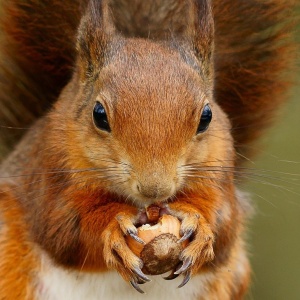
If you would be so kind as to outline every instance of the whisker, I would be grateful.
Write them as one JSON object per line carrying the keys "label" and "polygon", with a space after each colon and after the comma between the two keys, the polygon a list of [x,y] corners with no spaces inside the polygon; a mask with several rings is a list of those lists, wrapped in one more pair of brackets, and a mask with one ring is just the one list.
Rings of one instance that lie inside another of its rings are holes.
{"label": "whisker", "polygon": [[[57,190],[57,188],[61,188],[62,189],[70,185],[70,183],[72,183],[75,185],[73,186],[78,185],[82,183],[87,183],[87,180],[86,177],[81,177],[79,179],[77,178],[69,178],[66,180],[60,183],[55,183],[50,185],[46,188],[45,189],[44,188],[45,192],[38,195],[32,198],[29,199],[32,201],[33,201],[45,196],[51,191],[53,190]],[[27,197],[35,193],[41,189],[36,189],[29,192],[28,191]],[[120,180],[118,181],[114,180],[114,184],[118,184],[126,182],[126,180]],[[108,180],[107,176],[103,178],[106,180],[103,180],[102,178],[101,183],[112,180],[111,179],[110,177]],[[87,177],[89,179],[98,179],[98,177],[94,176],[89,176],[91,177]],[[7,190],[6,192],[9,191],[11,190]],[[17,197],[20,198],[21,198],[21,196]],[[117,175],[116,178],[118,178]],[[70,194],[72,193],[71,191]]]}
{"label": "whisker", "polygon": [[242,154],[237,151],[236,150],[236,154],[239,156],[252,164],[255,164],[251,159],[246,157],[246,156]]}
{"label": "whisker", "polygon": [[262,184],[271,186],[275,188],[283,190],[296,195],[300,196],[300,193],[298,193],[286,187],[279,185],[266,181],[259,179],[251,177],[249,177],[247,178],[253,180]]}
{"label": "whisker", "polygon": [[[107,167],[103,168],[96,168],[78,169],[68,170],[64,169],[51,171],[43,172],[37,172],[24,174],[14,175],[4,176],[0,176],[0,179],[16,178],[21,177],[33,176],[40,175],[44,175],[55,174],[59,175],[64,174],[74,174],[86,172],[90,172],[105,171],[112,169],[117,169],[117,167]],[[124,172],[124,174],[127,174],[127,172]]]}
{"label": "whisker", "polygon": [[300,177],[300,173],[296,173],[284,172],[275,170],[265,169],[252,168],[246,167],[224,166],[225,165],[219,166],[206,166],[198,164],[187,164],[187,165],[183,165],[180,167],[184,168],[187,166],[187,170],[188,168],[189,170],[193,168],[195,171],[198,170],[207,170],[211,171],[218,170],[217,168],[219,168],[219,172],[221,170],[227,169],[240,170],[246,170],[258,172],[271,173],[284,175],[288,175],[298,177]]}
{"label": "whisker", "polygon": [[[219,172],[224,173],[231,173],[235,175],[235,176],[239,176],[240,178],[251,179],[257,178],[257,179],[261,178],[268,179],[276,181],[281,182],[294,186],[300,186],[300,183],[296,182],[292,182],[298,179],[293,178],[291,179],[286,179],[279,177],[272,176],[264,174],[258,174],[250,172],[244,172],[233,170],[227,171],[229,170],[204,170],[204,172],[211,172],[211,171],[215,173]],[[188,176],[189,173],[187,173],[181,172],[186,176]],[[192,169],[192,173],[194,172]],[[198,170],[197,173],[199,172]]]}
{"label": "whisker", "polygon": [[[91,171],[95,172],[96,171],[107,171],[107,169],[91,168],[89,169],[84,169],[76,172],[72,172],[66,171],[68,172],[58,172],[60,173],[54,172],[49,173],[53,175],[48,179],[55,179],[60,177],[64,173],[68,174],[66,175],[82,173]],[[35,180],[28,183],[24,183],[16,185],[9,189],[8,190],[0,191],[0,194],[5,193],[11,191],[16,191],[22,188],[27,187],[27,188],[33,185],[38,184],[44,181],[44,178],[40,178],[37,180]],[[119,178],[121,174],[122,175],[127,175],[127,172],[122,172],[124,171],[115,172],[114,170],[113,174],[108,175],[106,174],[98,174],[94,175],[94,178],[102,179],[106,178],[108,181],[108,179]],[[44,175],[44,173],[35,173],[38,175]],[[69,180],[75,180],[76,178],[72,177],[74,178],[66,179]],[[57,182],[55,187],[59,186]],[[29,177],[33,174],[28,174]],[[89,175],[91,179],[93,177]],[[50,187],[52,186],[51,184]]]}
{"label": "whisker", "polygon": [[269,204],[274,208],[278,209],[278,207],[273,203],[269,200],[262,196],[256,193],[254,193],[252,194],[259,198],[263,200],[267,203]]}

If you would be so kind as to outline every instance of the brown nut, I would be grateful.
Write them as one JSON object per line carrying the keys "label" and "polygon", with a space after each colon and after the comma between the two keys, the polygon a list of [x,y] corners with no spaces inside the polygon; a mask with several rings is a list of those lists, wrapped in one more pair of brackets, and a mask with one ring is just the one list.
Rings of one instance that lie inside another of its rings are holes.
{"label": "brown nut", "polygon": [[142,259],[144,265],[142,270],[145,274],[154,275],[158,275],[173,270],[180,261],[179,256],[188,243],[188,241],[184,241],[183,243],[178,243],[180,236],[180,222],[177,218],[170,215],[164,215],[159,219],[157,224],[152,226],[148,224],[142,226],[138,228],[138,236],[146,242],[144,246],[129,236],[126,237],[127,243],[132,252]]}

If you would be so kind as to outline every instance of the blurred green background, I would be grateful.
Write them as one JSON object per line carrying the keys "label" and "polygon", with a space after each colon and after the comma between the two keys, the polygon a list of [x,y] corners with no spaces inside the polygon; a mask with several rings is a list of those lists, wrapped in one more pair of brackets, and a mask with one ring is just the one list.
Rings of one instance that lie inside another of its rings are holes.
{"label": "blurred green background", "polygon": [[248,234],[248,241],[253,270],[253,278],[252,287],[248,299],[263,300],[293,300],[300,299],[300,98],[300,89],[297,85],[292,92],[291,100],[281,113],[274,126],[269,130],[260,146],[262,146],[262,151],[255,163],[250,163],[247,167],[257,169],[253,172],[258,176],[253,176],[243,188],[251,193],[253,201],[256,207],[256,212],[250,223]]}

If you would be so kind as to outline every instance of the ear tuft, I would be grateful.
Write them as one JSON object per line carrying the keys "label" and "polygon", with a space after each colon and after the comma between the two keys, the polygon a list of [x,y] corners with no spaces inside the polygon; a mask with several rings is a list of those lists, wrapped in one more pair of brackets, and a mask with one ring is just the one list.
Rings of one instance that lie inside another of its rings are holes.
{"label": "ear tuft", "polygon": [[209,0],[194,0],[194,10],[195,16],[194,30],[192,38],[192,45],[196,56],[200,62],[202,66],[203,72],[207,78],[212,78],[213,70],[213,63],[214,41],[214,22],[212,10],[211,1]]}
{"label": "ear tuft", "polygon": [[88,5],[84,16],[82,19],[78,30],[77,47],[80,61],[84,67],[86,75],[91,76],[93,75],[95,66],[99,67],[104,64],[105,53],[106,53],[109,44],[116,32],[112,16],[109,5],[110,0],[91,0]]}
{"label": "ear tuft", "polygon": [[210,0],[196,0],[194,1],[196,17],[195,19],[196,21],[195,28],[194,47],[199,56],[205,59],[210,59],[213,51],[214,33],[214,23],[212,9]]}

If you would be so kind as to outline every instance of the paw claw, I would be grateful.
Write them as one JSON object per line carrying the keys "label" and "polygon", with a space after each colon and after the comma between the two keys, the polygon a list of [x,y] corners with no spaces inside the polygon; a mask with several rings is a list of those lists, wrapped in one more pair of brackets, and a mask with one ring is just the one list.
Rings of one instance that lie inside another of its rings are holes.
{"label": "paw claw", "polygon": [[147,282],[141,279],[138,279],[137,282],[138,285],[141,285],[146,283]]}
{"label": "paw claw", "polygon": [[190,258],[186,258],[183,262],[182,266],[177,270],[174,273],[174,274],[179,275],[182,273],[183,273],[192,266],[192,259]]}
{"label": "paw claw", "polygon": [[192,229],[188,229],[190,230],[187,230],[177,243],[181,243],[186,240],[190,238],[194,232],[194,230]]}
{"label": "paw claw", "polygon": [[177,287],[180,288],[187,284],[191,277],[191,273],[189,270],[185,275],[183,280],[182,283]]}
{"label": "paw claw", "polygon": [[139,287],[138,283],[133,280],[130,281],[131,284],[139,293],[144,294],[144,291]]}
{"label": "paw claw", "polygon": [[164,280],[171,280],[176,279],[179,275],[180,274],[175,274],[175,273],[173,270],[167,277],[163,277]]}
{"label": "paw claw", "polygon": [[128,231],[127,229],[127,234],[129,235],[135,240],[141,244],[145,245],[146,244],[141,238],[137,236],[137,232],[130,229]]}
{"label": "paw claw", "polygon": [[137,267],[133,269],[133,272],[141,279],[143,279],[141,280],[147,282],[151,281],[142,271],[140,268]]}

